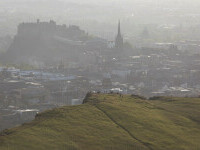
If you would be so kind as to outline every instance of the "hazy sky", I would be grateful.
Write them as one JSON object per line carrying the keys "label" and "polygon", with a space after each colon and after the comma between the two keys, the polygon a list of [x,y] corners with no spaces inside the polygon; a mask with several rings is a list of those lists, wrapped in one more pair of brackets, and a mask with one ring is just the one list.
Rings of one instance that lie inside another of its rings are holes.
{"label": "hazy sky", "polygon": [[30,22],[34,21],[38,18],[46,21],[52,19],[61,24],[75,24],[79,25],[84,29],[90,32],[95,33],[102,33],[113,34],[115,31],[115,29],[118,19],[121,19],[124,26],[124,32],[128,32],[134,25],[141,24],[200,24],[200,0],[0,0],[0,34],[4,32],[7,33],[12,33],[16,32],[17,25],[21,22]]}

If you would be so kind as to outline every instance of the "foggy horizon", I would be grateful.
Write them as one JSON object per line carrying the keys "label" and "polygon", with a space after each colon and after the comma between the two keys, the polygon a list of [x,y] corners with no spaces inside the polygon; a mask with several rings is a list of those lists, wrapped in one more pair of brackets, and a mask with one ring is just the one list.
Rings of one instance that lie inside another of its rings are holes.
{"label": "foggy horizon", "polygon": [[[117,22],[120,19],[122,23],[124,34],[130,34],[130,30],[134,34],[135,34],[137,26],[154,25],[180,25],[180,24],[184,26],[197,25],[200,23],[199,14],[200,16],[200,9],[199,11],[200,2],[196,0],[191,1],[169,0],[161,0],[163,1],[156,0],[146,1],[146,2],[137,0],[133,1],[132,0],[124,1],[120,0],[116,1],[111,0],[107,1],[92,1],[87,0],[87,1],[53,0],[47,2],[46,0],[40,1],[30,0],[26,1],[20,0],[10,0],[6,1],[1,1],[0,4],[1,9],[0,14],[1,15],[0,26],[4,31],[0,31],[3,35],[9,34],[14,35],[16,32],[17,25],[22,22],[33,22],[37,19],[44,20],[44,21],[55,20],[59,24],[72,24],[79,25],[83,29],[87,31],[92,34],[99,34],[101,37],[103,32],[105,34],[109,32],[114,34]],[[105,13],[107,15],[102,15]]]}

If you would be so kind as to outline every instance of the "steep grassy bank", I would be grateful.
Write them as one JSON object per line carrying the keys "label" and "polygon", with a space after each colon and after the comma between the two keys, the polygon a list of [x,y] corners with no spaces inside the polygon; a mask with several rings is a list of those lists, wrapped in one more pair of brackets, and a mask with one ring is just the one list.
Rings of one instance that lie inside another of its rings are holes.
{"label": "steep grassy bank", "polygon": [[35,120],[28,124],[16,128],[10,129],[2,133],[0,137],[0,150],[24,150],[31,149],[36,150],[41,149],[76,150],[155,150],[196,150],[200,149],[200,99],[188,98],[165,98],[151,101],[147,100],[143,100],[127,95],[122,96],[115,94],[94,94],[86,98],[85,104],[79,106],[65,107],[47,111],[38,115]]}

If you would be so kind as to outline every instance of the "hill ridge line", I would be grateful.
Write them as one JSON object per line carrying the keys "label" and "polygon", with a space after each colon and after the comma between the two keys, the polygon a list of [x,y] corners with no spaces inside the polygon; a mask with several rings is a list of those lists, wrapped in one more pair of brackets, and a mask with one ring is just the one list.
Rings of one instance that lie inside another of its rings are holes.
{"label": "hill ridge line", "polygon": [[150,147],[149,146],[149,145],[136,137],[128,130],[123,126],[116,121],[105,111],[99,107],[95,104],[94,106],[99,110],[105,114],[110,120],[121,128],[127,133],[128,133],[130,137],[136,140],[142,144],[150,150],[154,150]]}
{"label": "hill ridge line", "polygon": [[169,110],[165,108],[159,106],[151,103],[149,102],[146,103],[149,104],[157,109],[168,112],[169,113],[175,114],[175,112],[177,116],[178,116],[186,118],[190,120],[194,123],[198,125],[199,122],[197,122],[199,121],[191,118],[192,117],[185,116],[181,114],[176,113],[176,112],[172,110]]}

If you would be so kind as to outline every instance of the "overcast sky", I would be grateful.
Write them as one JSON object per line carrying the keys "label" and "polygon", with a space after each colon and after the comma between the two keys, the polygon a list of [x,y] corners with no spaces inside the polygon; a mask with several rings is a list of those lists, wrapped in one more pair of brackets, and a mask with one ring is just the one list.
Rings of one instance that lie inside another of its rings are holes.
{"label": "overcast sky", "polygon": [[30,22],[34,21],[38,18],[47,21],[51,19],[55,20],[58,24],[75,24],[79,25],[84,29],[90,32],[94,32],[109,33],[108,31],[114,32],[118,20],[120,19],[124,25],[124,32],[127,32],[133,25],[138,24],[200,24],[200,0],[0,0],[0,32],[16,32],[17,25],[21,22]]}

